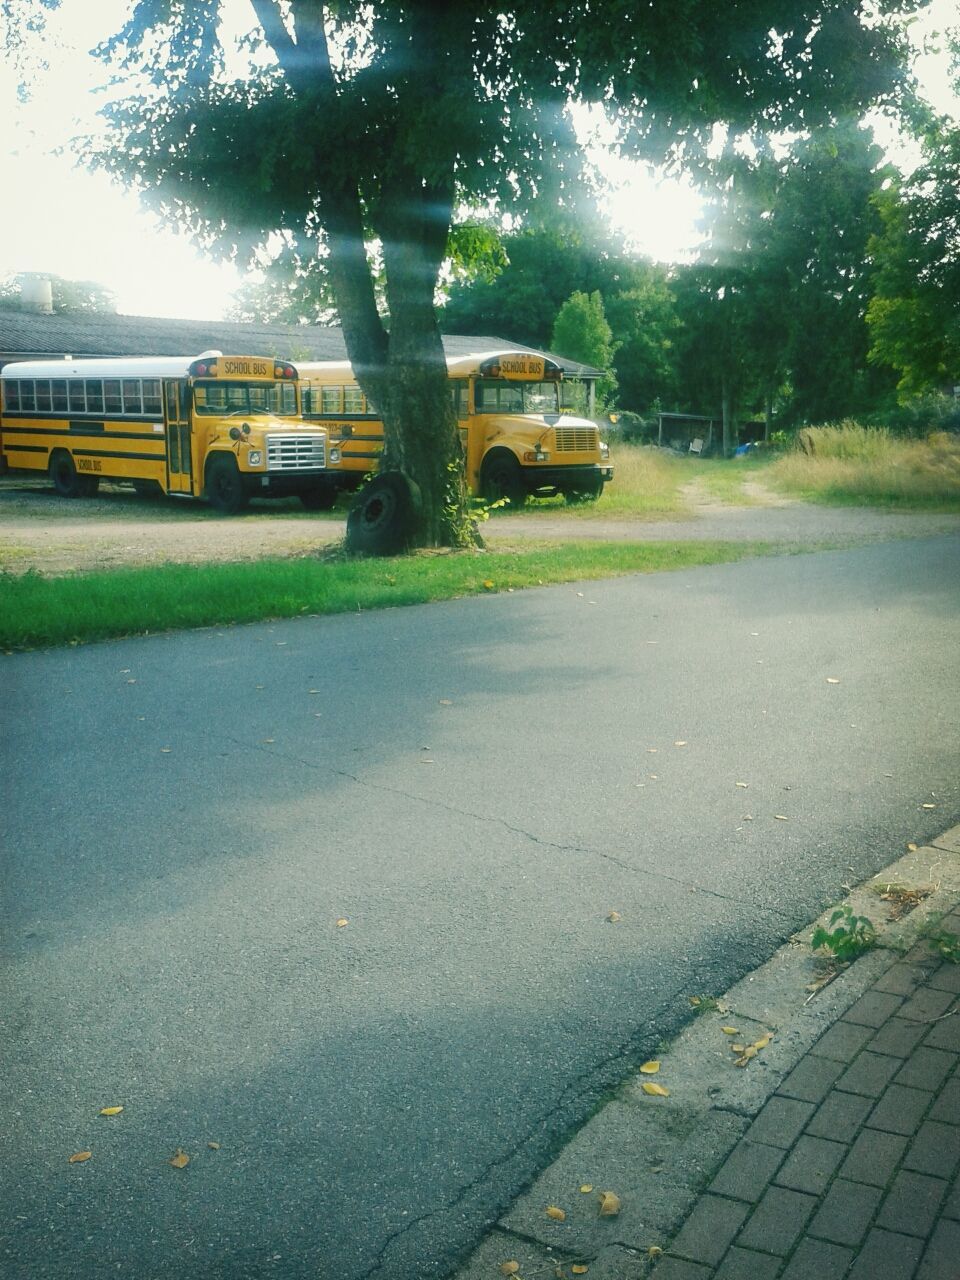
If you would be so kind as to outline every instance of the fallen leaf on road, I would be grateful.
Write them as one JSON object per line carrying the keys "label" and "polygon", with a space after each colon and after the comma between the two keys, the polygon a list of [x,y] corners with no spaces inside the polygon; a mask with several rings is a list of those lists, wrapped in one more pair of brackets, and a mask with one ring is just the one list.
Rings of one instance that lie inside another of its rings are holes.
{"label": "fallen leaf on road", "polygon": [[512,1260],[503,1262],[500,1266],[501,1273],[508,1276],[511,1275],[515,1275],[519,1270],[519,1262]]}
{"label": "fallen leaf on road", "polygon": [[926,810],[930,810],[935,809],[936,805],[932,803],[925,803],[920,806]]}
{"label": "fallen leaf on road", "polygon": [[643,1064],[639,1069],[641,1073],[648,1074],[655,1074],[659,1072],[661,1063],[656,1060],[650,1060]]}
{"label": "fallen leaf on road", "polygon": [[649,1095],[653,1096],[668,1097],[670,1091],[663,1086],[656,1083],[648,1082],[643,1082],[642,1087],[643,1091]]}
{"label": "fallen leaf on road", "polygon": [[825,682],[832,684],[839,684],[840,680],[837,678],[828,677]]}
{"label": "fallen leaf on road", "polygon": [[599,1194],[601,1195],[599,1210],[600,1216],[613,1216],[619,1213],[621,1208],[621,1202],[619,1198],[615,1193],[608,1191],[604,1191]]}
{"label": "fallen leaf on road", "polygon": [[579,1275],[587,1274],[589,1269],[587,1265],[581,1264],[574,1264],[570,1266],[572,1274]]}
{"label": "fallen leaf on road", "polygon": [[112,1116],[120,1114],[124,1109],[122,1105],[117,1106],[111,1106],[103,1108],[100,1110],[99,1114],[103,1116]]}
{"label": "fallen leaf on road", "polygon": [[579,1189],[581,1193],[587,1194],[593,1191],[593,1184],[582,1184]]}
{"label": "fallen leaf on road", "polygon": [[607,922],[614,923],[621,921],[622,917],[620,913],[616,911],[611,911],[606,918]]}
{"label": "fallen leaf on road", "polygon": [[646,1254],[650,1259],[662,1257],[664,1250],[660,1246],[652,1245],[646,1250]]}
{"label": "fallen leaf on road", "polygon": [[566,1216],[565,1211],[558,1207],[554,1206],[548,1206],[546,1210],[546,1216],[556,1221],[564,1221]]}
{"label": "fallen leaf on road", "polygon": [[207,1145],[209,1149],[214,1150],[220,1150],[222,1145],[218,1142],[213,1141],[209,1141]]}
{"label": "fallen leaf on road", "polygon": [[177,1148],[175,1155],[169,1160],[169,1164],[175,1168],[180,1169],[184,1168],[190,1162],[190,1158],[182,1149]]}
{"label": "fallen leaf on road", "polygon": [[739,788],[743,788],[744,789],[748,788],[749,784],[745,782],[738,781],[735,785]]}
{"label": "fallen leaf on road", "polygon": [[727,1035],[734,1035],[738,1034],[738,1029],[730,1026],[724,1026],[720,1028],[722,1032]]}
{"label": "fallen leaf on road", "polygon": [[745,1050],[746,1046],[738,1043],[735,1043],[730,1046],[733,1053],[742,1054]]}
{"label": "fallen leaf on road", "polygon": [[912,852],[917,851],[918,847],[916,843],[910,842],[906,845],[906,850]]}
{"label": "fallen leaf on road", "polygon": [[90,1159],[92,1155],[92,1151],[81,1151],[69,1157],[69,1163],[81,1163]]}
{"label": "fallen leaf on road", "polygon": [[336,928],[342,928],[348,925],[349,921],[348,918],[340,918],[336,920]]}
{"label": "fallen leaf on road", "polygon": [[770,1043],[771,1035],[766,1035],[755,1041],[753,1047],[758,1050],[765,1048]]}
{"label": "fallen leaf on road", "polygon": [[776,814],[774,816],[776,820],[785,821],[789,820],[788,816]]}
{"label": "fallen leaf on road", "polygon": [[446,706],[453,705],[452,700],[446,698],[442,698],[438,700],[439,704]]}
{"label": "fallen leaf on road", "polygon": [[675,747],[683,747],[689,744],[685,740],[679,740],[674,742]]}

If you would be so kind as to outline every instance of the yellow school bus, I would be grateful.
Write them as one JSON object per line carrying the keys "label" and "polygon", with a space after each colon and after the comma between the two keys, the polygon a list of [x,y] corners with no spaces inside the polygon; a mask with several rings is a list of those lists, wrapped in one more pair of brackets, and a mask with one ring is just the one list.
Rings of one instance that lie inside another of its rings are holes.
{"label": "yellow school bus", "polygon": [[273,497],[297,495],[310,510],[325,505],[326,431],[299,418],[296,365],[266,357],[231,356],[209,351],[201,356],[11,362],[0,371],[0,471],[47,472],[56,491],[66,498],[93,496],[101,480],[128,481],[143,495],[170,494],[205,497],[214,508],[227,514],[241,510],[252,496]]}
{"label": "yellow school bus", "polygon": [[[608,447],[602,442],[595,422],[563,413],[560,389],[563,373],[561,366],[543,354],[502,350],[447,358],[451,397],[461,432],[469,490],[491,501],[507,498],[512,506],[521,506],[529,495],[550,496],[562,493],[571,501],[597,498],[613,476]],[[323,425],[329,436],[328,479],[331,486],[348,490],[357,488],[365,475],[375,470],[383,444],[383,424],[356,383],[349,362],[299,363],[303,419]]]}

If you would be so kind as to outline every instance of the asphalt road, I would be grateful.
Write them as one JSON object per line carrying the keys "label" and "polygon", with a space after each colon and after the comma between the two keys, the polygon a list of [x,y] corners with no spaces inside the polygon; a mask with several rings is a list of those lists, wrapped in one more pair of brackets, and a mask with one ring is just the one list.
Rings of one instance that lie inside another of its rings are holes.
{"label": "asphalt road", "polygon": [[[192,1277],[403,1280],[444,1276],[612,1084],[690,1016],[689,995],[722,991],[843,890],[960,818],[960,537],[949,536],[459,601],[428,607],[142,639],[2,658],[3,983],[0,1037],[4,1094],[0,1268],[6,1280]],[[167,1163],[179,1147],[191,1158],[183,1169]]]}

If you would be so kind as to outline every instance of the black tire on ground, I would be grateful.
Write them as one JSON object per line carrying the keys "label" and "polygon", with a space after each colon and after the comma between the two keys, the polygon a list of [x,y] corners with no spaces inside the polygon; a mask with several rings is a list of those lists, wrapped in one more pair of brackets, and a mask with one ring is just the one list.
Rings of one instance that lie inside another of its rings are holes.
{"label": "black tire on ground", "polygon": [[375,556],[385,556],[398,554],[408,549],[415,531],[420,502],[420,495],[417,486],[400,472],[389,472],[377,476],[359,491],[347,513],[346,549],[351,552]]}
{"label": "black tire on ground", "polygon": [[505,499],[509,500],[511,508],[523,507],[527,497],[527,490],[524,484],[519,464],[511,453],[505,450],[495,450],[482,463],[480,485],[482,495],[487,502],[495,502]]}
{"label": "black tire on ground", "polygon": [[234,514],[245,508],[249,501],[249,496],[233,456],[219,455],[209,461],[206,471],[205,491],[209,504],[217,511],[223,514]]}
{"label": "black tire on ground", "polygon": [[134,490],[138,497],[151,500],[158,499],[163,495],[163,489],[159,482],[155,480],[145,479],[139,479],[132,482]]}
{"label": "black tire on ground", "polygon": [[565,491],[564,495],[567,503],[573,505],[596,501],[602,495],[604,484],[603,478],[599,478],[584,487]]}
{"label": "black tire on ground", "polygon": [[91,477],[81,477],[78,473],[72,457],[65,450],[56,450],[51,457],[49,465],[49,476],[54,488],[59,495],[68,498],[91,496],[96,492],[98,481],[94,480],[92,490],[90,484]]}
{"label": "black tire on ground", "polygon": [[323,484],[302,492],[299,495],[300,500],[305,509],[311,511],[324,511],[331,510],[335,504],[338,496],[338,491],[333,485]]}

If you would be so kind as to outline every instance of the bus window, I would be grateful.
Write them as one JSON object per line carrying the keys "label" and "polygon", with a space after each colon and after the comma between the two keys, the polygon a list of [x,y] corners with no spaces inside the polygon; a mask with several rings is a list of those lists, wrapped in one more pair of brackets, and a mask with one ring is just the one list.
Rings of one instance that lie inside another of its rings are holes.
{"label": "bus window", "polygon": [[98,379],[85,380],[87,411],[94,413],[103,413],[103,391],[102,382]]}
{"label": "bus window", "polygon": [[364,410],[363,395],[358,386],[348,386],[344,388],[344,404],[343,411],[345,416],[363,414]]}
{"label": "bus window", "polygon": [[86,407],[83,382],[76,380],[72,380],[68,382],[68,406],[70,412],[84,412]]}
{"label": "bus window", "polygon": [[8,411],[12,411],[19,410],[20,406],[19,384],[18,380],[11,379],[4,382],[3,386],[4,396],[4,408]]}
{"label": "bus window", "polygon": [[340,414],[342,411],[342,388],[333,386],[323,386],[321,392],[321,404],[323,413],[333,413]]}
{"label": "bus window", "polygon": [[530,413],[534,414],[555,413],[559,412],[558,382],[508,382],[491,379],[478,379],[475,387],[476,413]]}
{"label": "bus window", "polygon": [[68,408],[68,398],[67,383],[65,379],[53,379],[51,385],[52,407],[53,411],[66,412]]}
{"label": "bus window", "polygon": [[450,387],[451,397],[455,414],[460,419],[466,418],[469,412],[468,391],[468,383],[466,379],[451,380]]}
{"label": "bus window", "polygon": [[51,407],[51,398],[50,381],[46,379],[36,381],[36,406],[38,411],[50,411]]}
{"label": "bus window", "polygon": [[[104,413],[109,414],[120,414],[122,411],[121,384],[119,379],[106,379],[103,384],[104,390]],[[56,381],[54,387],[54,408],[58,408],[56,401]]]}
{"label": "bus window", "polygon": [[144,413],[159,416],[161,412],[160,379],[144,379],[142,384],[143,392],[143,407]]}
{"label": "bus window", "polygon": [[124,379],[122,383],[123,409],[124,414],[142,414],[142,409],[141,391],[139,379],[128,380]]}

